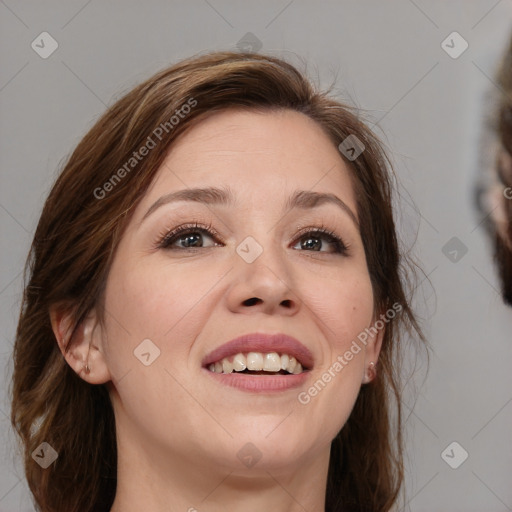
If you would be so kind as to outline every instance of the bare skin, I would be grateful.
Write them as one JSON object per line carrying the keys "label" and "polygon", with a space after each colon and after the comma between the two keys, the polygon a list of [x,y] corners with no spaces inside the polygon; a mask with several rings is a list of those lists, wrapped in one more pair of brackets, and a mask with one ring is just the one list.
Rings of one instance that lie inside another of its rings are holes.
{"label": "bare skin", "polygon": [[[226,110],[202,122],[177,141],[134,214],[118,248],[107,280],[105,324],[100,323],[94,309],[83,325],[67,361],[80,376],[92,384],[108,384],[116,418],[118,449],[118,485],[112,512],[226,511],[324,511],[330,444],[350,414],[371,361],[377,362],[382,340],[383,329],[307,404],[299,403],[298,394],[310,388],[348,350],[358,334],[373,324],[373,294],[358,224],[356,202],[347,167],[337,149],[314,121],[294,111],[261,114]],[[200,367],[204,355],[239,335],[252,332],[285,333],[298,339],[313,352],[315,364],[304,386],[272,394],[242,391],[220,384]],[[187,201],[163,204],[142,219],[156,200],[172,192],[199,187],[230,188],[235,202],[229,206]],[[353,215],[331,202],[308,209],[285,209],[285,203],[296,190],[335,194]],[[196,223],[216,230],[218,236],[191,229],[189,234],[182,233],[168,248],[158,248],[159,237],[183,224]],[[250,235],[264,250],[252,264],[241,258],[235,248]],[[133,352],[147,338],[161,351],[159,357],[146,367]],[[252,467],[245,466],[237,455],[248,442],[255,446],[262,458]],[[69,317],[52,311],[52,323],[58,340],[62,340]],[[348,249],[340,253],[329,237],[313,231],[323,226],[337,235]],[[91,372],[83,372],[86,362]]]}

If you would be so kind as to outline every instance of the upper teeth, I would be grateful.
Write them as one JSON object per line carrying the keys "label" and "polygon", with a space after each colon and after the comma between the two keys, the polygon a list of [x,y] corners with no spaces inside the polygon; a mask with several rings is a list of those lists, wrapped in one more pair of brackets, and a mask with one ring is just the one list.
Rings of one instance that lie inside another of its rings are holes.
{"label": "upper teeth", "polygon": [[284,354],[280,356],[277,352],[267,353],[250,352],[246,354],[239,353],[234,356],[232,361],[227,357],[208,366],[209,370],[216,373],[224,373],[241,372],[246,369],[250,370],[259,371],[277,372],[281,370],[285,370],[293,374],[298,374],[303,372],[303,368],[300,362],[297,361],[295,357]]}

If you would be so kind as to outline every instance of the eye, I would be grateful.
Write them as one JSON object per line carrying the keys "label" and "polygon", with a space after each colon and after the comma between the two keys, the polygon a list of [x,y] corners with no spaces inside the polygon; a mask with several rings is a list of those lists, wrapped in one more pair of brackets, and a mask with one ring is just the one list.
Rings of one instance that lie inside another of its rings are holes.
{"label": "eye", "polygon": [[[170,231],[167,230],[159,236],[156,247],[161,249],[172,250],[189,250],[212,247],[222,245],[219,234],[213,229],[211,225],[206,226],[198,223],[187,224],[182,225]],[[348,247],[337,234],[323,227],[313,228],[305,228],[299,236],[299,242],[301,249],[305,249],[309,252],[325,252],[346,255],[348,251]],[[215,242],[211,245],[205,247],[204,242],[205,237],[214,240],[220,241],[220,244]],[[321,250],[326,243],[332,247],[330,251]]]}
{"label": "eye", "polygon": [[333,232],[323,227],[320,228],[307,228],[300,236],[299,243],[301,244],[301,248],[306,249],[311,249],[307,252],[325,252],[327,251],[320,251],[320,247],[324,245],[320,240],[327,240],[327,243],[330,244],[333,250],[327,252],[346,255],[349,247],[342,241],[342,239]]}
{"label": "eye", "polygon": [[[205,247],[202,240],[205,236],[212,239],[217,238],[218,240],[218,233],[210,226],[205,226],[197,223],[180,226],[169,232],[167,231],[159,237],[158,248],[173,250],[184,250]],[[176,242],[184,244],[181,246],[175,246]]]}

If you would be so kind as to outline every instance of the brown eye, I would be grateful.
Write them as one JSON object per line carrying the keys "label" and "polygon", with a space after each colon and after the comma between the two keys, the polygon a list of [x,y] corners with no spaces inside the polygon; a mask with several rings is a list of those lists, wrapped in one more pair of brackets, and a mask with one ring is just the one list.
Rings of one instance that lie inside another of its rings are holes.
{"label": "brown eye", "polygon": [[216,239],[217,234],[211,227],[201,226],[197,224],[181,226],[165,234],[160,240],[158,244],[158,248],[171,250],[175,249],[180,250],[194,249],[212,247],[220,244],[214,243],[213,245],[205,246],[204,241],[205,238]]}
{"label": "brown eye", "polygon": [[[307,232],[301,235],[299,241],[302,249],[314,252],[325,252],[343,254],[347,254],[347,247],[339,237],[333,232],[323,229],[315,229]],[[330,251],[322,251],[324,244],[322,240],[327,241],[334,249]]]}

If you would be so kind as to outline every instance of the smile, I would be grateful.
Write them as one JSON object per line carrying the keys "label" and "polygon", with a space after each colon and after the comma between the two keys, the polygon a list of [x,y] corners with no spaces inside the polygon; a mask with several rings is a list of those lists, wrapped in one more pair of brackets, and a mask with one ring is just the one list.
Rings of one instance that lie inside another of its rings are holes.
{"label": "smile", "polygon": [[208,365],[209,371],[215,373],[230,374],[234,372],[252,375],[287,375],[291,374],[295,375],[300,374],[307,370],[302,365],[295,357],[285,353],[280,355],[276,352],[265,353],[259,352],[251,352],[247,353],[239,353],[234,356],[224,358]]}

